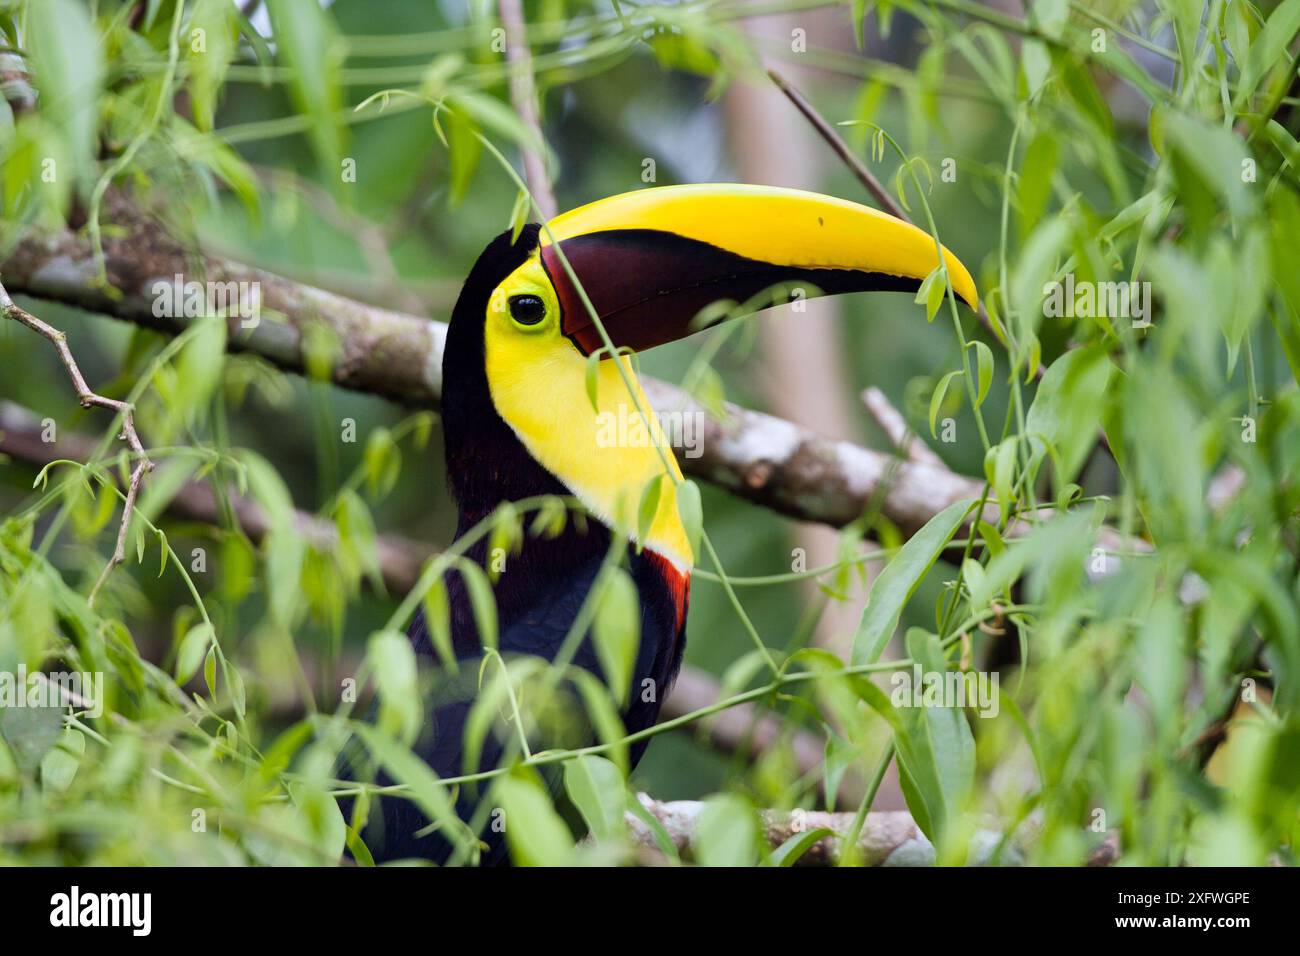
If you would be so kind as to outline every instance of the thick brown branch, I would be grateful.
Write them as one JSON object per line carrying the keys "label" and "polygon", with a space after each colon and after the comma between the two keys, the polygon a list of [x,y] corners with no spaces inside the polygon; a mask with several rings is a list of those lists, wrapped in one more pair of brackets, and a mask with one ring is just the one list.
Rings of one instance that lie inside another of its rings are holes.
{"label": "thick brown branch", "polygon": [[[25,235],[3,266],[9,289],[81,307],[174,334],[194,320],[181,315],[155,315],[159,289],[179,275],[223,283],[248,281],[260,289],[261,319],[245,328],[235,321],[230,347],[255,352],[287,370],[304,371],[304,332],[313,322],[328,326],[340,348],[332,373],[335,384],[413,405],[438,407],[446,324],[367,305],[217,256],[190,257],[188,250],[120,194],[108,194],[103,217],[117,228],[105,232],[105,263],[109,280],[119,295],[97,283],[89,242],[72,231]],[[978,496],[981,484],[947,469],[908,463],[899,468],[893,455],[831,440],[777,417],[727,404],[724,420],[715,419],[674,385],[646,379],[645,387],[657,412],[687,411],[701,415],[705,427],[697,455],[679,454],[684,472],[793,518],[842,526],[856,519],[881,491],[885,516],[905,530],[913,532],[952,501]]]}

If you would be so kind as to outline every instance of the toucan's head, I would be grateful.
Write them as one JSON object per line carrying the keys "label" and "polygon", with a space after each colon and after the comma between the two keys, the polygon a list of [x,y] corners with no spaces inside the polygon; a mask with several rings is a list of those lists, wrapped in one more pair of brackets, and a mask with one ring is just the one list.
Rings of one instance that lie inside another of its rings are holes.
{"label": "toucan's head", "polygon": [[[513,243],[508,233],[497,238],[477,261],[453,313],[444,360],[443,403],[450,477],[462,509],[486,510],[499,501],[562,488],[572,492],[609,525],[631,529],[643,488],[660,476],[681,477],[671,454],[661,455],[654,444],[665,440],[653,413],[647,425],[636,412],[637,405],[650,410],[626,357],[619,358],[634,385],[632,395],[606,349],[597,365],[595,408],[588,389],[588,358],[604,345],[593,311],[616,348],[648,349],[700,330],[699,313],[721,299],[743,304],[776,285],[803,296],[873,290],[915,290],[939,263],[932,237],[914,226],[856,203],[801,191],[741,185],[688,185],[645,189],[598,201],[558,216],[544,227],[528,226]],[[686,569],[693,559],[678,517],[672,482],[666,482],[645,544]],[[969,271],[945,249],[943,258],[956,293],[974,308],[978,298]]]}

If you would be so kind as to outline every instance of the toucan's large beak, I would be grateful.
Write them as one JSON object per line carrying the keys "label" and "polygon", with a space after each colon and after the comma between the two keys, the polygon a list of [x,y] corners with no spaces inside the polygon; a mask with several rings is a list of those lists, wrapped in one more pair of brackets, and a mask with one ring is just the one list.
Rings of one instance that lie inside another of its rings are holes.
{"label": "toucan's large beak", "polygon": [[[720,299],[743,303],[774,285],[801,287],[805,296],[876,290],[915,290],[938,263],[933,237],[918,228],[879,211],[852,202],[803,191],[743,185],[685,185],[642,189],[595,202],[555,217],[541,233],[541,258],[560,299],[563,332],[587,355],[602,346],[601,338],[554,245],[563,252],[615,345],[642,350],[682,337],[704,326],[693,321],[701,310]],[[945,248],[942,252],[955,292],[974,309],[979,299],[969,271]]]}

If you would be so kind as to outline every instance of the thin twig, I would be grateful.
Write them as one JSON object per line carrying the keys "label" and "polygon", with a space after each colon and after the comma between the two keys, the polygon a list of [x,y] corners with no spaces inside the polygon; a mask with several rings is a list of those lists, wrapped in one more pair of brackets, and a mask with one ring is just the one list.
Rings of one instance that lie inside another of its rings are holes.
{"label": "thin twig", "polygon": [[780,74],[774,69],[769,68],[766,73],[776,86],[809,122],[843,162],[849,170],[885,210],[896,218],[910,222],[908,215],[838,133],[816,110],[807,99]]}
{"label": "thin twig", "polygon": [[[15,403],[0,401],[0,454],[41,467],[56,460],[90,461],[96,444],[89,436],[64,430],[55,442],[42,441],[38,416]],[[753,759],[780,743],[781,726],[772,715],[758,713],[753,704],[742,704],[714,716],[703,728],[710,744],[724,753],[742,752]],[[430,544],[395,534],[379,534],[374,539],[376,563],[389,594],[406,594],[416,585],[422,568],[435,552]],[[717,681],[705,672],[686,664],[662,707],[665,720],[709,707],[723,696]],[[214,525],[222,524],[222,513],[213,491],[207,483],[190,480],[183,483],[163,506],[171,517]],[[234,493],[230,495],[231,515],[253,544],[259,546],[271,529],[272,521],[254,500]],[[333,521],[295,509],[293,525],[314,549],[327,554],[339,546],[338,531]],[[823,748],[819,739],[804,731],[796,731],[788,741],[801,775],[812,776],[823,760]],[[302,715],[301,702],[289,687],[275,716],[296,719]],[[840,789],[841,799],[854,799],[854,783],[847,781]]]}
{"label": "thin twig", "polygon": [[121,419],[121,436],[138,458],[130,474],[123,516],[112,557],[89,594],[88,603],[92,606],[99,591],[114,568],[125,560],[125,544],[140,485],[145,475],[153,470],[154,464],[148,457],[138,435],[133,418],[134,409],[130,404],[100,395],[89,388],[67,343],[66,334],[31,314],[15,304],[5,288],[0,283],[0,308],[5,316],[26,326],[53,343],[76,391],[82,408],[99,407],[115,411]]}
{"label": "thin twig", "polygon": [[[503,26],[506,32],[506,58],[511,67],[509,85],[511,102],[521,121],[534,134],[537,144],[543,142],[538,111],[538,103],[530,52],[526,39],[523,14],[520,0],[499,0],[498,6]],[[536,149],[524,144],[522,151],[525,176],[534,200],[544,219],[549,220],[555,216],[558,210],[543,155]]]}
{"label": "thin twig", "polygon": [[869,412],[901,454],[910,461],[935,467],[946,467],[940,457],[931,449],[909,428],[903,415],[889,400],[883,391],[873,386],[861,392],[861,399]]}
{"label": "thin twig", "polygon": [[[809,122],[858,180],[873,196],[886,212],[898,219],[913,224],[911,219],[870,170],[856,155],[835,129],[823,118],[803,95],[775,70],[769,68],[766,73],[776,86]],[[999,341],[1003,341],[981,301],[975,311],[980,323]],[[1036,377],[1041,378],[1047,368],[1040,364],[1036,372]]]}

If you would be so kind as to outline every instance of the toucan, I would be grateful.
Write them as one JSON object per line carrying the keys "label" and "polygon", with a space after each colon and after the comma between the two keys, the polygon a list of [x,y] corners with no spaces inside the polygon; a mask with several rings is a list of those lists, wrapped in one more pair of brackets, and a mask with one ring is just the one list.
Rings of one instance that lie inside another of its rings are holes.
{"label": "toucan", "polygon": [[[679,512],[676,487],[682,476],[637,379],[627,350],[643,351],[699,331],[716,301],[757,302],[772,287],[798,288],[807,296],[874,290],[915,291],[939,263],[940,251],[931,235],[906,222],[861,204],[809,192],[735,184],[699,184],[647,188],[603,199],[495,238],[473,265],[450,318],[442,365],[442,413],[447,480],[459,514],[457,535],[463,535],[504,503],[551,494],[577,499],[587,516],[552,535],[527,535],[494,582],[500,654],[555,658],[612,548],[617,548],[640,598],[640,641],[631,686],[654,691],[630,694],[621,715],[629,734],[652,726],[682,662],[692,567],[696,558]],[[466,580],[451,573],[446,582],[457,677],[448,677],[425,620],[418,615],[408,633],[419,655],[447,678],[433,691],[417,753],[440,778],[466,773],[463,739],[484,653]],[[365,837],[376,861],[415,857],[445,861],[452,847],[444,828],[431,825],[414,801],[386,796]],[[506,843],[492,815],[482,813],[486,788],[459,787],[456,812],[477,824],[482,863],[508,862]],[[602,415],[634,415],[636,407],[648,411],[651,441],[615,443],[600,439]],[[944,248],[942,260],[956,295],[975,308],[978,294],[968,270]],[[648,482],[668,473],[651,520],[628,521],[627,502],[638,503]],[[492,735],[478,756],[477,768],[489,769],[501,760],[508,743]],[[599,676],[600,658],[589,635],[571,661]],[[486,568],[488,542],[480,539],[467,556]],[[630,749],[633,766],[646,748],[644,739]],[[590,389],[588,365],[595,362],[595,390]]]}

